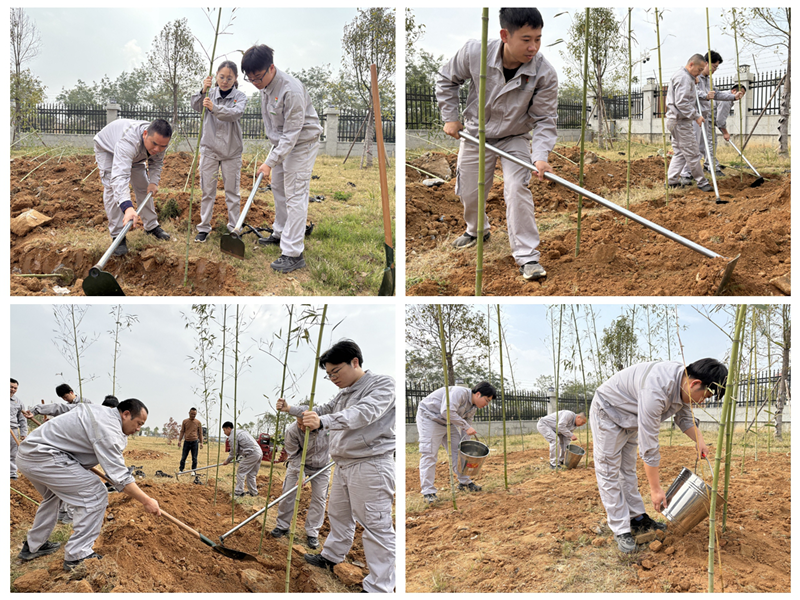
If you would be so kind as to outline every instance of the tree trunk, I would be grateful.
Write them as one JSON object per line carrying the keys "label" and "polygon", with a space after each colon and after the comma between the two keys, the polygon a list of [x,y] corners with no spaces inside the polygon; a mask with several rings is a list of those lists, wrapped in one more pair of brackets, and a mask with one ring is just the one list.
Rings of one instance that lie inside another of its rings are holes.
{"label": "tree trunk", "polygon": [[783,307],[783,335],[782,358],[782,365],[779,384],[779,395],[776,403],[775,420],[775,439],[782,441],[782,415],[783,409],[787,400],[788,385],[786,380],[789,368],[789,358],[791,343],[791,327],[788,321],[789,317],[788,307]]}
{"label": "tree trunk", "polygon": [[788,46],[788,54],[786,78],[784,84],[784,92],[780,106],[779,128],[779,154],[784,155],[788,155],[788,126],[790,106],[791,86],[791,38],[789,35]]}
{"label": "tree trunk", "polygon": [[369,118],[366,129],[362,153],[360,169],[371,168],[373,163],[372,148],[372,140],[374,128],[374,122],[372,110],[370,108]]}
{"label": "tree trunk", "polygon": [[452,352],[447,352],[446,357],[447,363],[448,377],[449,385],[451,386],[455,385],[455,376],[454,371],[453,356]]}

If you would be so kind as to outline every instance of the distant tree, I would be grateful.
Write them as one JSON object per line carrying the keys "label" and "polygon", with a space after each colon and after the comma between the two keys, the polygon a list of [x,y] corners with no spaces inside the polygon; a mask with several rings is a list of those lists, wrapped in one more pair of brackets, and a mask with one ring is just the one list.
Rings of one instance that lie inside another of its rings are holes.
{"label": "distant tree", "polygon": [[158,427],[154,427],[152,431],[153,435],[153,436],[158,437],[160,436],[159,429]]}
{"label": "distant tree", "polygon": [[12,109],[12,141],[16,141],[23,122],[30,119],[30,107],[40,101],[44,91],[44,87],[38,78],[34,76],[28,69],[24,69],[23,65],[37,56],[41,47],[41,40],[39,32],[34,22],[25,12],[23,8],[10,8],[10,52],[11,72],[10,85]]}
{"label": "distant tree", "polygon": [[311,98],[313,106],[321,110],[332,103],[333,94],[332,89],[334,87],[332,70],[329,63],[312,67],[298,71],[286,71],[300,81],[308,92]]}
{"label": "distant tree", "polygon": [[66,89],[62,87],[62,91],[56,96],[56,101],[66,104],[95,104],[95,89],[84,82],[79,78],[74,88]]}
{"label": "distant tree", "polygon": [[610,326],[603,329],[603,334],[601,340],[601,351],[606,363],[612,372],[620,371],[638,362],[642,358],[637,351],[638,339],[633,324],[629,318],[623,315],[614,320]]}
{"label": "distant tree", "polygon": [[167,444],[171,445],[173,441],[178,439],[180,431],[180,427],[178,423],[171,417],[166,424],[164,424],[162,433],[167,440]]}
{"label": "distant tree", "polygon": [[12,70],[10,74],[12,96],[11,101],[12,114],[11,116],[12,134],[15,141],[18,137],[21,129],[31,127],[35,121],[37,114],[37,105],[44,101],[46,88],[38,78],[28,69],[24,69],[18,74]]}
{"label": "distant tree", "polygon": [[438,73],[445,60],[443,55],[437,57],[425,50],[420,48],[412,60],[407,57],[406,70],[406,87],[434,87]]}

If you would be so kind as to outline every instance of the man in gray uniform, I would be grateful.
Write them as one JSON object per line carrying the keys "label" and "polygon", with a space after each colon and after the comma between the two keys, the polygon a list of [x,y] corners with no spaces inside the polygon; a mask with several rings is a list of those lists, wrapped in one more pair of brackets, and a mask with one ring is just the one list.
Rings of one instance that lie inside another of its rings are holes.
{"label": "man in gray uniform", "polygon": [[317,567],[331,569],[344,560],[353,543],[356,520],[364,527],[362,539],[369,574],[362,582],[364,592],[393,593],[395,586],[395,533],[392,521],[392,504],[395,486],[394,472],[395,432],[395,382],[393,378],[362,370],[363,358],[360,348],[351,340],[341,340],[320,356],[319,367],[325,370],[328,378],[341,390],[332,400],[309,411],[303,406],[291,407],[282,399],[277,400],[277,408],[302,419],[306,427],[328,431],[331,458],[336,464],[328,506],[328,516],[331,529],[321,554],[305,554],[305,561]]}
{"label": "man in gray uniform", "polygon": [[709,451],[692,415],[691,404],[701,403],[707,398],[724,391],[728,369],[715,359],[705,358],[684,367],[680,362],[651,362],[638,364],[619,371],[597,389],[590,410],[590,424],[594,440],[594,463],[600,496],[607,513],[608,526],[614,534],[620,551],[628,553],[636,550],[634,535],[655,528],[665,530],[667,525],[652,520],[647,514],[639,491],[636,470],[637,445],[650,487],[650,497],[656,511],[660,512],[667,502],[659,477],[660,456],[658,436],[661,422],[673,417],[674,421],[689,438],[696,442],[698,456],[705,456]]}
{"label": "man in gray uniform", "polygon": [[[319,547],[318,534],[324,520],[330,475],[330,471],[326,469],[326,472],[319,475],[310,482],[311,493],[305,525],[308,547],[314,549]],[[288,465],[282,488],[283,494],[298,484],[305,432],[305,428],[300,418],[297,422],[290,425],[285,432],[285,449],[288,455]],[[329,432],[317,429],[309,432],[309,439],[303,476],[307,477],[315,474],[329,464]],[[279,538],[288,534],[293,514],[295,496],[289,495],[279,504],[276,526],[271,533],[273,537]]]}
{"label": "man in gray uniform", "polygon": [[275,202],[275,217],[273,232],[263,243],[280,245],[282,255],[270,265],[273,269],[282,273],[287,273],[305,266],[303,251],[311,176],[319,145],[319,137],[323,130],[308,93],[300,81],[275,67],[273,63],[273,50],[265,45],[258,45],[250,48],[244,53],[241,64],[247,80],[261,91],[261,108],[266,134],[273,146],[265,161],[257,171],[263,173],[265,182],[270,181]]}
{"label": "man in gray uniform", "polygon": [[[730,141],[731,136],[727,128],[727,118],[730,116],[733,103],[745,95],[746,91],[746,86],[737,84],[731,87],[730,91],[731,95],[738,96],[735,100],[722,100],[715,103],[715,108],[716,116],[715,123],[716,127],[722,134],[725,141]],[[721,166],[715,155],[715,167],[718,171]],[[716,146],[716,129],[715,131],[715,148]]]}
{"label": "man in gray uniform", "polygon": [[[489,41],[487,51],[486,104],[486,142],[505,152],[535,165],[541,182],[545,172],[552,172],[548,159],[557,139],[556,131],[558,82],[555,68],[539,53],[544,19],[536,8],[501,8],[500,13],[501,39]],[[532,195],[528,187],[531,177],[531,171],[501,157],[503,172],[507,227],[513,257],[526,281],[546,277],[546,272],[539,262],[539,238]],[[478,137],[478,85],[480,73],[481,41],[471,39],[442,69],[437,80],[436,95],[445,125],[444,132],[457,139],[462,128],[459,112],[459,87],[468,80],[472,81],[463,118],[467,133]],[[478,234],[488,241],[490,228],[488,215],[484,215],[484,232],[478,232],[478,147],[462,139],[459,149],[456,191],[464,206],[466,232],[452,243],[457,248],[467,248],[476,245]],[[485,164],[486,198],[491,190],[497,156],[487,149]]]}
{"label": "man in gray uniform", "polygon": [[230,453],[222,465],[228,465],[236,456],[239,467],[236,473],[236,480],[234,492],[235,497],[244,497],[246,488],[249,496],[258,496],[258,491],[256,478],[263,458],[263,452],[258,444],[249,433],[241,429],[236,430],[234,435],[233,423],[229,421],[223,424],[222,429],[225,434],[230,440]]}
{"label": "man in gray uniform", "polygon": [[11,430],[10,441],[10,479],[14,480],[18,478],[16,460],[19,444],[24,440],[28,433],[27,424],[27,419],[24,413],[26,412],[22,403],[15,395],[18,389],[18,381],[10,377],[10,426]]}
{"label": "man in gray uniform", "polygon": [[[418,433],[420,457],[419,469],[420,473],[421,491],[425,500],[429,503],[437,501],[435,482],[435,470],[439,446],[446,448],[447,436],[446,420],[447,416],[447,405],[445,388],[441,387],[421,401],[417,409],[416,422]],[[496,396],[496,389],[488,382],[483,382],[471,389],[458,386],[449,387],[451,434],[451,459],[452,469],[459,481],[458,490],[476,492],[482,489],[469,476],[458,473],[459,445],[462,439],[476,433],[471,423],[477,410],[486,407]]]}
{"label": "man in gray uniform", "polygon": [[[130,187],[136,192],[137,204],[142,202],[148,193],[157,193],[165,152],[171,138],[172,129],[169,123],[158,118],[152,122],[118,119],[105,126],[94,138],[94,151],[104,190],[104,204],[108,219],[111,236],[114,240],[129,221],[134,220],[134,227],[144,223],[145,232],[161,240],[169,240],[170,236],[159,225],[152,198],[137,217],[131,198]],[[128,252],[124,238],[113,254],[120,256]]]}
{"label": "man in gray uniform", "polygon": [[61,544],[48,542],[57,520],[58,503],[61,499],[75,509],[73,532],[65,546],[64,567],[66,571],[72,570],[87,558],[102,558],[93,551],[93,545],[100,532],[108,499],[108,494],[101,478],[87,470],[99,464],[116,489],[141,502],[149,513],[160,515],[158,503],[139,488],[124,463],[123,452],[127,444],[127,436],[137,433],[146,421],[148,414],[147,408],[137,399],[128,399],[119,404],[117,409],[102,406],[83,404],[59,418],[48,421],[33,431],[20,447],[18,461],[20,470],[43,497],[18,559],[26,561],[55,552]]}
{"label": "man in gray uniform", "polygon": [[559,410],[540,419],[537,423],[537,431],[549,442],[550,456],[550,469],[555,469],[564,464],[566,449],[570,442],[578,438],[573,434],[573,430],[586,424],[587,420],[583,413],[577,414],[568,410]]}

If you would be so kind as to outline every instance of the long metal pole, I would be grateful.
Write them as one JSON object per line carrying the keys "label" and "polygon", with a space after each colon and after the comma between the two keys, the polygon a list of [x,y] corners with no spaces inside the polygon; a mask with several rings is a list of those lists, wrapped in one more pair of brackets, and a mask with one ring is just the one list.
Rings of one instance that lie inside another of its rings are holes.
{"label": "long metal pole", "polygon": [[[100,260],[90,271],[91,274],[95,270],[98,272],[103,269],[114,251],[117,248],[133,225],[134,220],[132,218],[123,228],[122,230]],[[152,197],[152,193],[148,193],[136,212],[136,215],[139,216],[143,208]]]}
{"label": "long metal pole", "polygon": [[244,223],[246,217],[254,199],[256,193],[259,187],[263,177],[263,173],[260,173],[252,189],[245,206],[238,220],[235,228],[232,233],[238,236]]}

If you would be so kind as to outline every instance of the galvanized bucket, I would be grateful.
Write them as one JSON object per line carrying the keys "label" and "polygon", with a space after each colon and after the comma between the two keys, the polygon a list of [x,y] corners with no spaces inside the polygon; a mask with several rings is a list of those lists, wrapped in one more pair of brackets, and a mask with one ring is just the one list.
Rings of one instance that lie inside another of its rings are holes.
{"label": "galvanized bucket", "polygon": [[[662,515],[668,520],[670,533],[678,536],[682,536],[708,517],[709,513],[711,494],[711,488],[699,476],[684,468],[669,488],[666,494],[667,508],[663,510]],[[718,492],[717,497],[717,507],[721,508],[725,502]]]}
{"label": "galvanized bucket", "polygon": [[565,465],[567,469],[571,469],[575,468],[579,465],[585,454],[585,450],[579,446],[571,443],[567,448],[565,454]]}
{"label": "galvanized bucket", "polygon": [[481,442],[472,440],[461,441],[459,448],[459,453],[458,470],[459,474],[471,477],[477,476],[481,469],[483,463],[489,454],[489,447]]}

